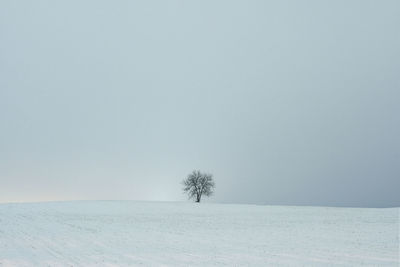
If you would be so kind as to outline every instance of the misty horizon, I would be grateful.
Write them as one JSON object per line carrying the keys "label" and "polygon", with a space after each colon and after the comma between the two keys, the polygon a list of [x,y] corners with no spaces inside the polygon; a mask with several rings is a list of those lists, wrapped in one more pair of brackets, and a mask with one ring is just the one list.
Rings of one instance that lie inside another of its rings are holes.
{"label": "misty horizon", "polygon": [[342,1],[330,2],[310,1],[306,4],[294,1],[134,1],[83,1],[54,2],[46,1],[1,1],[0,10],[0,202],[27,202],[73,200],[108,200],[187,201],[181,183],[193,169],[212,173],[216,182],[215,193],[204,202],[273,205],[363,207],[400,207],[400,33],[400,1]]}

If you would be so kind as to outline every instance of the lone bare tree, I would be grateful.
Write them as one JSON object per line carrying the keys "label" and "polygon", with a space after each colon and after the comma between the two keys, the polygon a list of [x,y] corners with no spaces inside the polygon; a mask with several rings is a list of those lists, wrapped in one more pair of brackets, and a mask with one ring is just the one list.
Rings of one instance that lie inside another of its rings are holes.
{"label": "lone bare tree", "polygon": [[213,180],[213,176],[211,174],[203,173],[202,173],[198,170],[194,170],[182,183],[184,187],[183,186],[183,191],[188,194],[189,198],[193,198],[196,202],[200,202],[201,200],[202,195],[209,196],[213,195],[213,189],[215,188],[215,184]]}

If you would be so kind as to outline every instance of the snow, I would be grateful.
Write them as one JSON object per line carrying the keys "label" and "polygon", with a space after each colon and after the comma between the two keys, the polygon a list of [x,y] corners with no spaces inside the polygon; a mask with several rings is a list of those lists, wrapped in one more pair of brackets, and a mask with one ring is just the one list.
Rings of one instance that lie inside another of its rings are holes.
{"label": "snow", "polygon": [[73,201],[69,202],[27,203],[0,204],[0,266],[130,266],[134,265],[155,266],[210,266],[214,265],[245,266],[399,266],[399,208],[383,209],[275,206],[163,202],[106,201]]}

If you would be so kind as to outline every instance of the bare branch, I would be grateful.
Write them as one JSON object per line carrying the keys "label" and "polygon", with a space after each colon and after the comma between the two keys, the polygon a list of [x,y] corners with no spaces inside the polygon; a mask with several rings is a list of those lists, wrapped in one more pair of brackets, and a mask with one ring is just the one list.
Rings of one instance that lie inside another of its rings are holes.
{"label": "bare branch", "polygon": [[190,173],[184,181],[182,181],[183,187],[183,191],[188,194],[189,199],[193,198],[196,202],[200,202],[203,195],[210,196],[213,194],[213,190],[215,187],[215,181],[214,183],[212,174],[201,173],[199,170],[194,170],[191,174]]}

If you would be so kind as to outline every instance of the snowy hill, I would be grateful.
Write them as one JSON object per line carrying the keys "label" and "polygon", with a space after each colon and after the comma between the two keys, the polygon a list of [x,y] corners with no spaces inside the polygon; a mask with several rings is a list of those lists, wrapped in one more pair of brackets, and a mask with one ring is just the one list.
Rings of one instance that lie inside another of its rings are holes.
{"label": "snowy hill", "polygon": [[268,206],[161,202],[107,201],[75,201],[67,202],[9,204],[0,204],[0,266],[129,266],[134,265],[157,266],[161,265],[176,266],[208,266],[212,265],[245,266],[322,266],[326,265],[355,266],[361,265],[380,266],[399,266],[399,209],[372,209]]}

